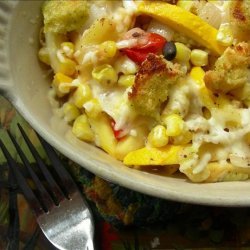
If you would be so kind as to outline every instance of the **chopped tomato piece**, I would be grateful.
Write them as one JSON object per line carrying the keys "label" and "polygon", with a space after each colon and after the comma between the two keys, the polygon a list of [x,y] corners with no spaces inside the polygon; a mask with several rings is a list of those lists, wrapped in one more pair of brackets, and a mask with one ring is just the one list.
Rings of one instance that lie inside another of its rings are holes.
{"label": "chopped tomato piece", "polygon": [[116,124],[114,120],[111,120],[111,126],[113,130],[114,135],[117,140],[119,140],[124,136],[122,134],[123,130],[122,129],[118,130],[115,129],[115,124]]}
{"label": "chopped tomato piece", "polygon": [[148,52],[143,52],[138,49],[125,49],[123,50],[124,52],[127,56],[129,58],[133,61],[139,64],[140,64],[147,58],[148,54]]}
{"label": "chopped tomato piece", "polygon": [[146,44],[136,48],[149,53],[156,53],[161,51],[163,47],[166,42],[166,39],[160,35],[155,33],[148,33],[148,42]]}
{"label": "chopped tomato piece", "polygon": [[163,46],[165,45],[166,41],[166,39],[160,35],[155,33],[148,33],[147,42],[146,44],[142,45],[136,45],[135,47],[122,49],[122,53],[123,51],[130,59],[139,64],[141,64],[147,57],[149,53],[152,53],[157,54],[161,52],[162,52]]}

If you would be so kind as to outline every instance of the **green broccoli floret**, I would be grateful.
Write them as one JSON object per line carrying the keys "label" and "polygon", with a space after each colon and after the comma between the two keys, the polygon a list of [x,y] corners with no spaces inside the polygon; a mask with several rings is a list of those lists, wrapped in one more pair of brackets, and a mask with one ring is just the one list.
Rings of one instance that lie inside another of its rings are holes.
{"label": "green broccoli floret", "polygon": [[45,2],[42,8],[44,19],[44,29],[45,33],[50,32],[59,33],[64,34],[71,31],[79,29],[83,25],[87,18],[89,14],[89,6],[87,0],[50,0]]}

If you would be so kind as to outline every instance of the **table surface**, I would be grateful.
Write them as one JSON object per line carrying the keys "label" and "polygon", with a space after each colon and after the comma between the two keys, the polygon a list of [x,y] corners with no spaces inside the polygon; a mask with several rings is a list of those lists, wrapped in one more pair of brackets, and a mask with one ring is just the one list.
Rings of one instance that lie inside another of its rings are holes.
{"label": "table surface", "polygon": [[[211,207],[179,203],[160,199],[141,194],[108,182],[88,172],[65,157],[61,156],[66,166],[73,176],[89,202],[94,214],[96,231],[96,240],[100,249],[122,249],[126,250],[139,249],[235,249],[250,249],[250,212],[248,208],[229,208]],[[8,172],[8,166],[0,150],[0,249],[55,249],[45,238],[37,225],[36,221],[22,195],[16,187],[10,187],[7,180]],[[17,123],[22,124],[32,141],[37,142],[36,147],[41,152],[41,148],[35,137],[34,131],[30,127],[16,111],[10,103],[0,96],[0,137],[11,151],[18,162],[15,151],[9,140],[5,130],[8,129],[13,133],[31,161],[33,161],[18,132]]]}

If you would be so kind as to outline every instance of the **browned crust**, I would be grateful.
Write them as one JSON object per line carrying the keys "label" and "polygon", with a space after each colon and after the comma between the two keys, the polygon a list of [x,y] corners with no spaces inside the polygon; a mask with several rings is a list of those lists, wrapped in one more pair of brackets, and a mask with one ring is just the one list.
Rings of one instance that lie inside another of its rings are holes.
{"label": "browned crust", "polygon": [[146,60],[142,64],[136,76],[134,84],[131,91],[128,95],[129,100],[132,102],[139,112],[144,114],[148,114],[155,111],[159,105],[167,99],[169,85],[175,83],[178,77],[182,75],[182,73],[179,68],[179,65],[165,60],[162,56],[160,56],[153,54],[149,54]]}
{"label": "browned crust", "polygon": [[230,4],[230,12],[231,20],[236,27],[236,28],[244,30],[250,31],[250,1],[248,0],[232,0]]}
{"label": "browned crust", "polygon": [[244,14],[243,5],[242,7],[243,2],[241,1],[235,1],[234,8],[232,10],[232,14],[235,19],[239,21],[244,21],[242,22],[246,21],[246,16]]}
{"label": "browned crust", "polygon": [[176,72],[173,72],[166,67],[166,64],[162,58],[153,54],[149,54],[147,58],[142,64],[136,76],[134,85],[132,86],[132,90],[129,94],[129,98],[131,99],[137,96],[140,91],[147,86],[144,85],[148,83],[147,82],[152,76],[156,74],[159,76],[164,75],[164,74],[168,75],[168,74],[173,76],[176,75]]}
{"label": "browned crust", "polygon": [[242,42],[235,46],[227,48],[224,53],[217,61],[215,64],[215,69],[206,72],[204,79],[206,86],[213,91],[226,93],[232,90],[242,86],[246,84],[250,65],[250,43]]}

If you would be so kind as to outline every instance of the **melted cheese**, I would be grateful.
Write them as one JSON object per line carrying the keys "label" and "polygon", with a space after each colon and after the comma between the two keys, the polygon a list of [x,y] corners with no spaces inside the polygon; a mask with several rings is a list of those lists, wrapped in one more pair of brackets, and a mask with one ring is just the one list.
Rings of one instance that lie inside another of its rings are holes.
{"label": "melted cheese", "polygon": [[[196,86],[189,80],[186,85],[176,89],[170,99],[174,99],[168,107],[175,111],[177,109],[186,115],[184,117],[186,129],[193,131],[192,147],[196,149],[197,152],[189,159],[185,160],[181,163],[180,170],[184,172],[191,168],[193,173],[194,174],[198,174],[205,170],[207,164],[211,161],[217,161],[225,163],[228,159],[234,166],[241,167],[250,167],[250,148],[245,139],[246,134],[250,133],[250,109],[243,109],[236,106],[233,102],[223,106],[214,107],[210,110],[211,114],[211,119],[205,119],[201,113],[202,107],[202,102],[201,98],[202,93],[196,83]],[[203,148],[204,153],[200,152],[201,148]]]}
{"label": "melted cheese", "polygon": [[94,81],[91,81],[91,84],[93,95],[96,99],[98,99],[103,111],[107,113],[108,115],[114,119],[115,123],[115,129],[118,130],[123,129],[123,130],[129,127],[131,127],[131,125],[136,116],[135,112],[132,108],[128,100],[127,90],[128,91],[129,91],[129,87],[125,92],[123,88],[114,88],[110,89],[106,88],[98,83]]}

